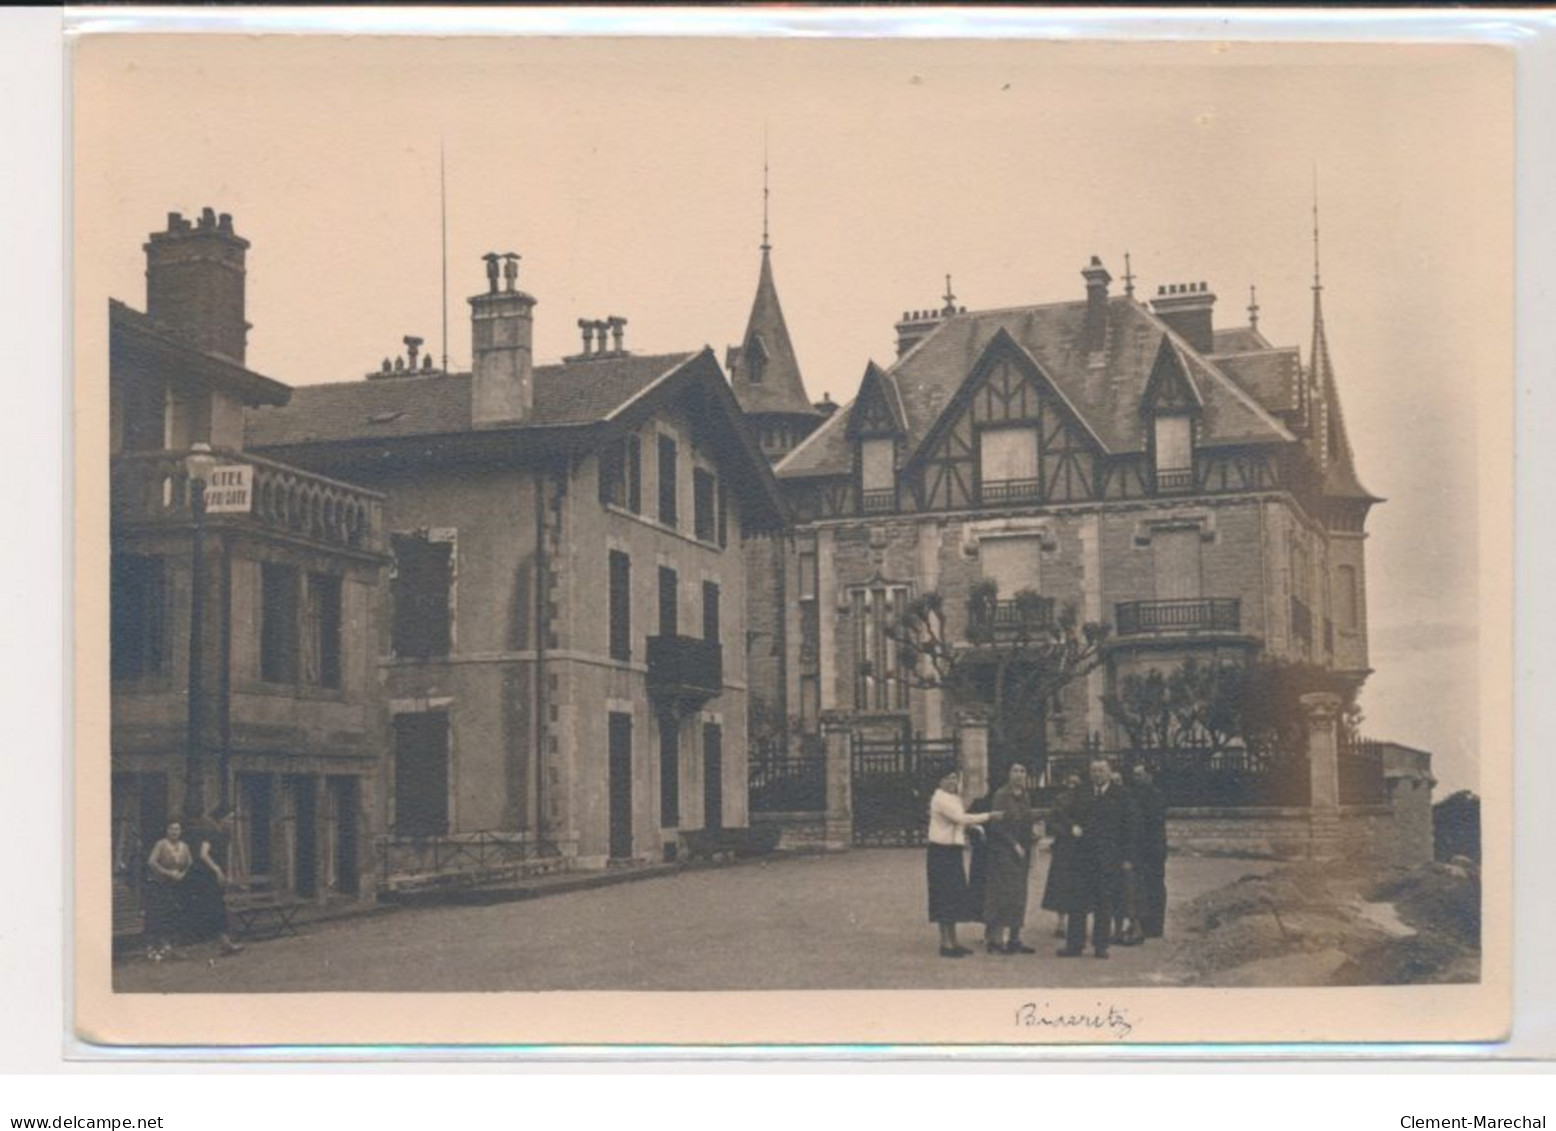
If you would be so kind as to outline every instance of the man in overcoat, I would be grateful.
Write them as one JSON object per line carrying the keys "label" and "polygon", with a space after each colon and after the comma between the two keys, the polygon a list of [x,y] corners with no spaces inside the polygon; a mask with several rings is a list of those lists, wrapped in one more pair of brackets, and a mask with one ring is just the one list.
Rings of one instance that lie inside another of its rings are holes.
{"label": "man in overcoat", "polygon": [[1084,951],[1088,913],[1092,918],[1091,940],[1095,957],[1106,958],[1122,899],[1126,872],[1136,867],[1136,824],[1134,809],[1125,791],[1113,783],[1111,765],[1104,759],[1094,759],[1089,766],[1090,785],[1082,789],[1069,818],[1078,882],[1077,901],[1067,919],[1066,946],[1057,952],[1060,957],[1076,957]]}
{"label": "man in overcoat", "polygon": [[1167,853],[1167,829],[1165,800],[1145,765],[1138,763],[1133,768],[1133,793],[1137,816],[1137,868],[1141,903],[1138,923],[1145,939],[1163,937],[1166,901],[1165,864]]}

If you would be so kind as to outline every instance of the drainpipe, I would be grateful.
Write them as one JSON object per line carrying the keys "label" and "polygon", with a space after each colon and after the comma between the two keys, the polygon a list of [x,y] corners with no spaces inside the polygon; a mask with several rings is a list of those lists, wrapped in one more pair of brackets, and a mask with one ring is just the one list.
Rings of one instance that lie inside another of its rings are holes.
{"label": "drainpipe", "polygon": [[221,598],[220,668],[218,685],[219,765],[219,795],[221,806],[231,804],[229,771],[231,743],[232,584],[232,563],[230,538],[225,534],[221,534],[221,568],[220,572]]}
{"label": "drainpipe", "polygon": [[548,735],[547,721],[546,666],[547,625],[545,615],[547,582],[549,569],[545,542],[546,478],[544,470],[536,472],[534,480],[535,535],[533,596],[534,604],[533,627],[536,659],[532,693],[535,741],[533,753],[535,772],[535,829],[536,851],[540,852],[545,830],[544,790],[544,756]]}

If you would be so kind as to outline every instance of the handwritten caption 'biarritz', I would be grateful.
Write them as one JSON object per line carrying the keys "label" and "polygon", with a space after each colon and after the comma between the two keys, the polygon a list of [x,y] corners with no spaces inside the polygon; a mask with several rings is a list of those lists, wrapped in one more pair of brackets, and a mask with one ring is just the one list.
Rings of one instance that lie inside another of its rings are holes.
{"label": "handwritten caption 'biarritz'", "polygon": [[1111,1004],[1097,1003],[1093,1010],[1068,1010],[1052,1008],[1048,1002],[1026,1002],[1015,1009],[1015,1026],[1024,1029],[1046,1029],[1058,1032],[1091,1033],[1117,1040],[1125,1039],[1132,1033],[1135,1023],[1131,1020],[1127,1011]]}

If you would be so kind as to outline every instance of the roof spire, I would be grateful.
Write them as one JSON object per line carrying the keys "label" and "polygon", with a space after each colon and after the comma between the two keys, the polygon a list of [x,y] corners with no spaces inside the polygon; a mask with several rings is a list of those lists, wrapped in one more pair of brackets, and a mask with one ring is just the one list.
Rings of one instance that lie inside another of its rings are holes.
{"label": "roof spire", "polygon": [[761,250],[765,256],[771,249],[769,234],[769,172],[767,128],[764,122],[764,153],[763,176],[763,224]]}
{"label": "roof spire", "polygon": [[1130,254],[1127,250],[1124,254],[1125,264],[1125,272],[1123,276],[1123,280],[1125,285],[1125,295],[1132,298],[1134,294],[1134,283],[1135,277],[1132,271]]}
{"label": "roof spire", "polygon": [[948,315],[956,313],[955,301],[956,297],[952,289],[951,275],[948,272],[945,277],[946,281],[946,292],[943,297],[945,301],[945,306],[941,312]]}
{"label": "roof spire", "polygon": [[1313,289],[1315,293],[1321,290],[1319,217],[1318,194],[1318,178],[1316,160],[1313,165],[1313,191],[1312,195],[1314,276]]}
{"label": "roof spire", "polygon": [[1250,284],[1250,302],[1247,308],[1249,319],[1249,325],[1251,329],[1257,329],[1260,309],[1257,299],[1256,285]]}

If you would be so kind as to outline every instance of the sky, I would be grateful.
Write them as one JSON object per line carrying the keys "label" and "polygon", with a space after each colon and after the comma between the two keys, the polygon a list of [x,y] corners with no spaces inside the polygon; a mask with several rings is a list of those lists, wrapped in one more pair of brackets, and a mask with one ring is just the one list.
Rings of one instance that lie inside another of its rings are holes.
{"label": "sky", "polygon": [[1143,295],[1166,283],[1207,280],[1218,296],[1216,325],[1245,324],[1249,285],[1257,285],[1264,334],[1309,352],[1315,179],[1321,217],[1324,312],[1347,424],[1363,484],[1386,500],[1369,520],[1368,597],[1373,674],[1362,696],[1368,734],[1434,751],[1439,795],[1478,785],[1481,710],[1483,460],[1486,391],[1512,381],[1512,66],[1498,51],[1479,47],[1062,44],[1026,42],[321,39],[230,37],[85,37],[76,49],[75,273],[78,318],[102,319],[107,295],[144,308],[144,239],[172,212],[226,211],[249,241],[249,366],[292,385],[358,379],[415,333],[443,353],[439,160],[446,168],[449,364],[469,367],[469,296],[484,290],[483,252],[520,252],[520,286],[537,297],[535,355],[544,362],[578,350],[577,318],[626,315],[629,350],[723,349],[741,338],[759,270],[765,156],[774,274],[811,399],[851,400],[867,362],[894,358],[892,323],[906,310],[938,305],[949,272],[959,304],[974,309],[1083,298],[1082,265],[1098,254],[1119,281],[1128,251]]}

